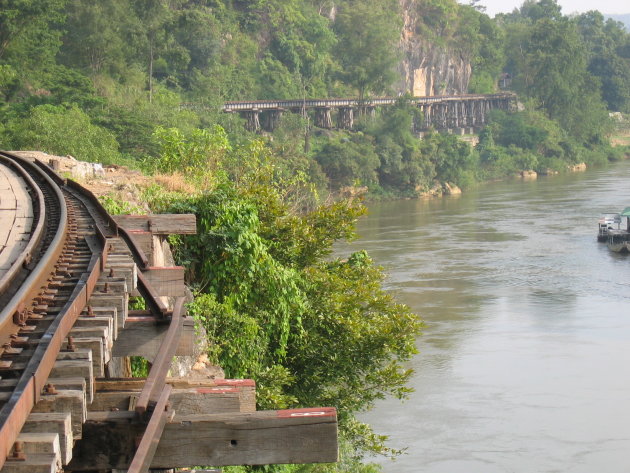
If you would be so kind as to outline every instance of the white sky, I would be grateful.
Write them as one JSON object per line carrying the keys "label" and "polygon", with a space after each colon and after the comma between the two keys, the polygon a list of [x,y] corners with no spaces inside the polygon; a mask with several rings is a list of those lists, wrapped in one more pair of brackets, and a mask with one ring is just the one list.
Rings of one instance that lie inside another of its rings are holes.
{"label": "white sky", "polygon": [[[630,2],[627,0],[599,0],[595,2],[592,0],[560,0],[557,2],[561,5],[563,14],[568,15],[572,13],[582,13],[591,10],[597,10],[604,14],[621,14],[630,13]],[[487,7],[486,12],[491,17],[498,13],[507,13],[512,11],[523,3],[523,0],[481,0],[479,3]],[[468,2],[460,0],[463,4]]]}

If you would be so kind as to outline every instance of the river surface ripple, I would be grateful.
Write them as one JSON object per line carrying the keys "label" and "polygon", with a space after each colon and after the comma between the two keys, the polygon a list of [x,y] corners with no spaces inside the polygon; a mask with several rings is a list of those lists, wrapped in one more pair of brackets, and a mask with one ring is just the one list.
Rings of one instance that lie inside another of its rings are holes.
{"label": "river surface ripple", "polygon": [[416,371],[410,385],[416,390],[406,402],[387,399],[361,418],[373,425],[378,433],[389,434],[393,448],[407,448],[407,453],[394,462],[378,460],[389,473],[445,473],[544,472],[625,473],[630,472],[630,257],[609,252],[604,244],[596,242],[597,220],[601,212],[619,211],[630,204],[630,161],[612,166],[583,173],[485,185],[460,197],[389,202],[370,206],[368,217],[359,221],[359,240],[338,249],[340,254],[363,247],[388,273],[387,287],[424,318],[427,327],[418,341],[419,353],[410,364]]}

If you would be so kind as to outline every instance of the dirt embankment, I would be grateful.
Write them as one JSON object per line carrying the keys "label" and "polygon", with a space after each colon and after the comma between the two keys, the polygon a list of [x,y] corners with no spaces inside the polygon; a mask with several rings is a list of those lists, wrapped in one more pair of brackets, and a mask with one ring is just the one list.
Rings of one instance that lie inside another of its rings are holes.
{"label": "dirt embankment", "polygon": [[75,180],[88,189],[97,196],[111,196],[126,203],[130,208],[144,211],[144,213],[148,213],[148,209],[141,198],[141,190],[155,181],[139,172],[120,166],[104,166],[98,163],[91,163],[80,161],[71,156],[57,156],[38,151],[11,151],[15,154],[25,158],[36,159],[51,167],[62,176]]}

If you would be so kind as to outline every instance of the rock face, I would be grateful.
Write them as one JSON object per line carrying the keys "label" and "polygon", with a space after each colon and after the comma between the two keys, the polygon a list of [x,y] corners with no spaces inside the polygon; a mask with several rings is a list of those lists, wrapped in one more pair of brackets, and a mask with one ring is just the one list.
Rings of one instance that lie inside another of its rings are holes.
{"label": "rock face", "polygon": [[395,86],[398,93],[409,93],[415,96],[451,95],[466,94],[472,71],[470,61],[460,53],[454,51],[445,46],[439,46],[429,42],[418,34],[420,21],[417,10],[417,0],[400,0],[401,9],[403,16],[403,28],[400,46],[402,60],[397,68],[400,77]]}

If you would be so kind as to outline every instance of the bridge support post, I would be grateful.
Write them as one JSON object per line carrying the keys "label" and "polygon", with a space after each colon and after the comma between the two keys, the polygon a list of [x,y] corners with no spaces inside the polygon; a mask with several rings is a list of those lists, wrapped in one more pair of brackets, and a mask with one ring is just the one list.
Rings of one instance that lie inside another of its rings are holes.
{"label": "bridge support post", "polygon": [[275,109],[270,109],[265,112],[262,116],[263,117],[262,126],[266,131],[273,132],[278,126],[283,114],[284,110],[285,109],[279,108]]}
{"label": "bridge support post", "polygon": [[481,123],[479,115],[479,109],[480,109],[478,101],[475,100],[470,103],[471,117],[471,123],[470,123],[473,128],[478,127]]}
{"label": "bridge support post", "polygon": [[341,129],[351,130],[353,128],[354,114],[354,109],[351,107],[341,107],[338,109],[337,122],[337,127]]}
{"label": "bridge support post", "polygon": [[448,128],[447,117],[447,105],[443,103],[442,103],[438,105],[438,120],[437,127],[443,130]]}
{"label": "bridge support post", "polygon": [[481,125],[485,125],[487,117],[487,113],[489,109],[488,105],[488,101],[485,100],[481,100],[479,106],[480,104],[479,122],[480,120]]}
{"label": "bridge support post", "polygon": [[413,118],[412,127],[412,131],[414,134],[418,134],[423,130],[424,126],[424,118],[423,107],[420,105],[418,105],[418,109],[419,113],[415,113]]}
{"label": "bridge support post", "polygon": [[376,107],[373,105],[367,104],[363,104],[358,107],[358,110],[359,116],[364,116],[369,118],[372,119],[374,118],[376,114],[375,109],[376,111]]}
{"label": "bridge support post", "polygon": [[329,129],[333,128],[332,127],[332,120],[331,116],[330,107],[317,107],[315,110],[314,125],[320,128]]}
{"label": "bridge support post", "polygon": [[259,111],[258,109],[252,109],[250,110],[246,110],[241,112],[241,116],[246,119],[246,129],[253,132],[256,132],[260,130]]}
{"label": "bridge support post", "polygon": [[459,128],[459,119],[458,102],[447,102],[445,105],[446,109],[447,127],[449,129]]}
{"label": "bridge support post", "polygon": [[426,130],[433,126],[432,108],[432,104],[427,104],[423,106],[424,120],[424,124],[423,129]]}

